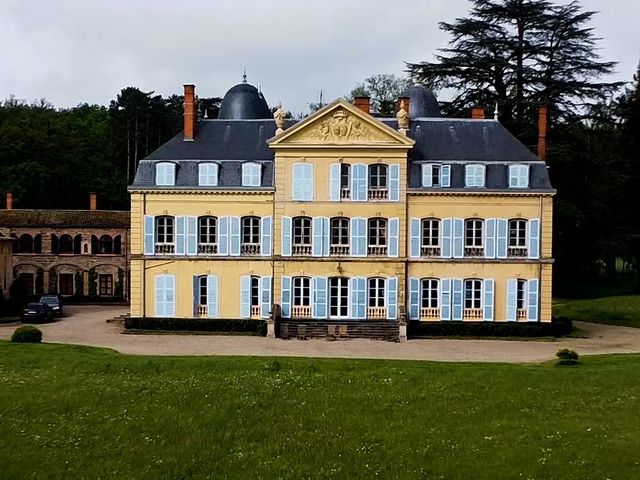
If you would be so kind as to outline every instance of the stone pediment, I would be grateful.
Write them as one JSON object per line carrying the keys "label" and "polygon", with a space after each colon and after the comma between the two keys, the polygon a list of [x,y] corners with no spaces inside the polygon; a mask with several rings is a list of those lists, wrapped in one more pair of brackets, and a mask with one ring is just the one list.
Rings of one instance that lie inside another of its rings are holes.
{"label": "stone pediment", "polygon": [[360,147],[373,146],[398,147],[410,148],[413,144],[413,140],[382,123],[344,100],[337,100],[271,139],[269,143],[271,148],[308,146],[312,147],[333,146],[356,146]]}

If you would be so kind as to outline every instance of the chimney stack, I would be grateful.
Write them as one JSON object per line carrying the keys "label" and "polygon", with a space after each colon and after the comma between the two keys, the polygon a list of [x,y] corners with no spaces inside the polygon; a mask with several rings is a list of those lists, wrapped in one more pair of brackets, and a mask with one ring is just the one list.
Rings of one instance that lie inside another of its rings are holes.
{"label": "chimney stack", "polygon": [[194,84],[185,84],[184,87],[184,141],[193,141],[195,136],[196,122],[195,88]]}
{"label": "chimney stack", "polygon": [[97,209],[97,196],[95,192],[91,192],[90,195],[90,210],[92,211],[96,211]]}
{"label": "chimney stack", "polygon": [[354,106],[359,109],[368,114],[370,114],[370,97],[367,97],[359,96],[354,98]]}
{"label": "chimney stack", "polygon": [[538,158],[543,161],[546,161],[547,137],[548,108],[546,105],[542,105],[539,107],[538,124]]}
{"label": "chimney stack", "polygon": [[471,108],[471,118],[474,119],[485,119],[485,107],[476,106]]}
{"label": "chimney stack", "polygon": [[6,210],[12,210],[13,208],[13,196],[12,192],[7,192],[6,195]]}

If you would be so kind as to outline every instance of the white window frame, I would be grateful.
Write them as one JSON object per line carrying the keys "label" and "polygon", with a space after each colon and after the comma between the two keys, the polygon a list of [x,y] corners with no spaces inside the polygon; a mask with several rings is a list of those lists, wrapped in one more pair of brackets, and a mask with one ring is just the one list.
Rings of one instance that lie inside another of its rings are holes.
{"label": "white window frame", "polygon": [[246,162],[242,164],[242,186],[257,187],[261,185],[261,169],[262,165],[258,163],[252,162]]}
{"label": "white window frame", "polygon": [[[420,308],[440,308],[439,300],[440,284],[439,279],[435,278],[424,278],[420,280]],[[425,291],[429,293],[425,296]]]}
{"label": "white window frame", "polygon": [[521,165],[509,165],[509,188],[528,188],[529,182],[529,165]]}
{"label": "white window frame", "polygon": [[476,188],[485,187],[485,176],[486,166],[481,164],[471,164],[465,166],[465,187],[472,187]]}
{"label": "white window frame", "polygon": [[311,278],[304,276],[298,276],[296,277],[292,277],[291,304],[293,306],[311,306]]}
{"label": "white window frame", "polygon": [[[527,220],[521,219],[510,219],[508,222],[508,247],[513,248],[526,248],[528,243],[526,238],[527,232]],[[512,235],[513,232],[516,235]]]}
{"label": "white window frame", "polygon": [[218,175],[219,169],[218,164],[210,162],[198,164],[199,186],[218,186]]}
{"label": "white window frame", "polygon": [[367,306],[370,308],[386,308],[387,291],[386,284],[386,279],[381,277],[371,277],[367,279]]}
{"label": "white window frame", "polygon": [[440,219],[434,218],[423,218],[420,222],[420,247],[440,247],[440,237],[441,223]]}
{"label": "white window frame", "polygon": [[465,279],[463,283],[463,309],[480,309],[484,307],[483,296],[483,281],[479,279],[474,278],[472,279]]}
{"label": "white window frame", "polygon": [[464,244],[465,248],[480,248],[484,247],[484,219],[470,218],[465,220],[464,227]]}
{"label": "white window frame", "polygon": [[198,244],[217,244],[217,239],[218,219],[214,216],[202,216],[198,218]]}
{"label": "white window frame", "polygon": [[160,162],[155,164],[155,182],[156,186],[175,186],[175,173],[176,167],[175,163],[169,162]]}
{"label": "white window frame", "polygon": [[[328,312],[330,318],[348,318],[350,311],[350,296],[351,292],[349,286],[349,278],[345,277],[329,277],[328,288],[329,291],[328,296]],[[331,302],[335,297],[336,301],[337,315],[332,315],[331,313],[332,307]],[[340,310],[346,308],[346,315],[340,315]],[[332,283],[336,283],[338,285],[332,285]],[[346,295],[342,294],[346,291]],[[333,295],[337,292],[337,296]]]}
{"label": "white window frame", "polygon": [[[307,216],[297,216],[292,218],[292,229],[291,242],[292,246],[311,246],[312,242],[312,218]],[[304,242],[305,239],[309,241]]]}

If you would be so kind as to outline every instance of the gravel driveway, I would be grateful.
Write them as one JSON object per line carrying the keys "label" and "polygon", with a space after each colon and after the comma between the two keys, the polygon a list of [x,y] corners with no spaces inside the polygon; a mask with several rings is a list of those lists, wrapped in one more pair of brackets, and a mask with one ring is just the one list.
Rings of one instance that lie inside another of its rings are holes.
{"label": "gravel driveway", "polygon": [[[127,313],[128,307],[100,306],[66,306],[66,317],[52,324],[41,325],[45,342],[77,344],[110,348],[125,354],[152,355],[225,355],[366,358],[417,360],[492,362],[538,362],[554,359],[557,351],[562,348],[570,348],[581,354],[640,353],[640,329],[577,322],[577,327],[590,333],[590,339],[570,338],[557,341],[460,340],[439,339],[417,340],[399,343],[364,340],[335,341],[313,340],[304,341],[271,339],[249,336],[124,334],[121,326],[116,323],[106,323],[108,319]],[[17,325],[0,325],[0,339],[9,339]]]}

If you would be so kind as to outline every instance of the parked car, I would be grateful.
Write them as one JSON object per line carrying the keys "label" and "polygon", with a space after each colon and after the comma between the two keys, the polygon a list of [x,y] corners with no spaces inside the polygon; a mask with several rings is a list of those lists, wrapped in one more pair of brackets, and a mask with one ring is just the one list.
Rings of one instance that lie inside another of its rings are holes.
{"label": "parked car", "polygon": [[62,298],[58,295],[45,295],[40,298],[40,303],[45,303],[50,307],[52,311],[55,316],[63,316],[63,305]]}
{"label": "parked car", "polygon": [[41,323],[48,322],[52,321],[54,315],[52,309],[46,303],[36,302],[28,303],[22,312],[21,319],[23,322],[32,323]]}

